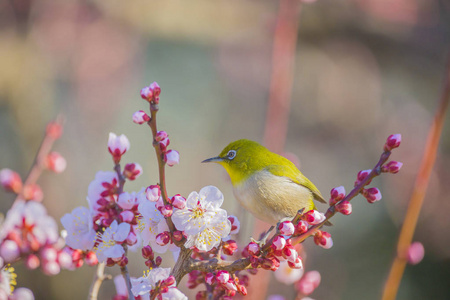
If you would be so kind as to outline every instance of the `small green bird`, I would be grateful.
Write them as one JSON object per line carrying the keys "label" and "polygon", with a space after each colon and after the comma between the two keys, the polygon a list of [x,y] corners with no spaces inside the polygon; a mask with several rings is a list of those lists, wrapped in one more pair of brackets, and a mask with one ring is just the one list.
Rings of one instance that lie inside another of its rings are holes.
{"label": "small green bird", "polygon": [[221,164],[227,171],[231,179],[234,194],[241,205],[259,219],[272,225],[276,224],[282,219],[294,217],[299,209],[305,208],[305,212],[316,208],[312,199],[326,203],[319,191],[311,181],[303,175],[293,163],[284,157],[274,153],[256,142],[243,139],[231,143],[223,149],[219,156],[204,160],[203,163],[214,162]]}

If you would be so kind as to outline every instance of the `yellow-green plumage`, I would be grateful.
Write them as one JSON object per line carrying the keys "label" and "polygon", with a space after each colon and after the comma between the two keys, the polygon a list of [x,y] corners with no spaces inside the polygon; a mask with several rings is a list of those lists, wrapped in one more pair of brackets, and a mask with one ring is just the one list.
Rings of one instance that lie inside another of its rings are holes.
{"label": "yellow-green plumage", "polygon": [[[230,177],[233,185],[233,191],[238,201],[248,210],[258,218],[271,224],[275,224],[282,219],[288,217],[293,217],[299,209],[309,210],[315,208],[313,199],[321,202],[325,202],[319,191],[312,182],[307,179],[292,162],[285,158],[268,150],[268,149],[253,141],[243,139],[230,143],[217,157],[206,160],[203,162],[216,162],[224,166]],[[234,153],[234,157],[229,156]]]}

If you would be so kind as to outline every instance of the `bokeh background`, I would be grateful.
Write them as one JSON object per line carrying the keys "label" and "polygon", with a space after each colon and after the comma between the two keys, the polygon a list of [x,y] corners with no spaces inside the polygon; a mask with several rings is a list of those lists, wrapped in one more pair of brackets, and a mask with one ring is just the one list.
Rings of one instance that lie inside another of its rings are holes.
{"label": "bokeh background", "polygon": [[[271,75],[274,32],[279,5],[279,1],[193,0],[187,1],[145,0],[71,1],[11,0],[0,2],[0,168],[9,167],[26,176],[42,137],[46,123],[61,112],[65,117],[65,132],[54,148],[66,157],[69,166],[61,176],[47,173],[40,179],[49,213],[57,219],[77,206],[86,204],[87,186],[98,170],[112,170],[112,161],[106,147],[109,131],[128,135],[132,147],[123,160],[127,162],[139,162],[144,168],[144,175],[125,187],[129,192],[157,182],[157,170],[148,127],[131,123],[132,112],[148,108],[139,96],[140,88],[156,80],[162,88],[158,127],[170,133],[172,147],[181,153],[181,163],[167,172],[169,194],[179,193],[185,196],[206,185],[215,185],[224,192],[226,209],[239,216],[244,227],[241,236],[245,239],[252,235],[253,216],[242,212],[234,199],[227,174],[219,166],[199,164],[203,159],[217,155],[226,144],[241,137],[263,142]],[[358,170],[371,168],[377,161],[385,138],[391,133],[401,133],[404,141],[392,158],[405,163],[400,174],[380,176],[372,183],[382,190],[383,200],[370,206],[363,197],[355,198],[352,216],[336,216],[329,230],[334,240],[333,248],[325,250],[306,240],[306,270],[318,270],[322,275],[322,285],[310,296],[315,299],[379,299],[395,252],[395,244],[423,150],[425,140],[440,93],[450,37],[450,3],[445,0],[320,0],[302,7],[299,18],[292,93],[285,150],[298,156],[300,168],[326,196],[334,186],[344,185],[350,191]],[[450,125],[447,119],[437,159],[414,240],[422,242],[427,250],[423,262],[416,266],[408,266],[397,299],[450,299],[450,217]],[[37,299],[86,299],[95,268],[89,267],[51,277],[18,266],[18,286],[31,287]],[[289,299],[295,299],[295,289],[276,281],[272,275],[269,284],[269,294],[280,294]],[[131,275],[140,276],[144,267],[142,257],[135,255],[130,260]],[[101,288],[100,299],[110,299],[114,292],[113,282],[106,282]],[[10,206],[14,197],[1,191],[0,207],[3,214]]]}

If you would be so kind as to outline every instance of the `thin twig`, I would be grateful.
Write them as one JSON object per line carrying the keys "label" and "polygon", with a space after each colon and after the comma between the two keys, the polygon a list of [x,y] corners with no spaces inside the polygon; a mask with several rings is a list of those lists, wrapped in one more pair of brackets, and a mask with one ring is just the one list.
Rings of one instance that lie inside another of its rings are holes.
{"label": "thin twig", "polygon": [[[42,172],[45,168],[45,159],[50,152],[54,143],[56,140],[51,134],[46,133],[43,139],[36,155],[32,166],[26,178],[21,191],[17,196],[14,203],[19,200],[23,199],[23,192],[25,187],[36,183]],[[63,120],[62,116],[58,115],[54,122],[62,127]]]}
{"label": "thin twig", "polygon": [[[159,176],[159,180],[161,195],[163,199],[165,204],[169,204],[168,197],[166,188],[165,171],[165,163],[163,158],[163,154],[159,146],[159,142],[155,141],[155,137],[157,133],[157,128],[156,115],[159,109],[158,104],[150,103],[151,118],[148,122],[149,127],[151,128],[153,140],[153,144],[157,158],[158,164]],[[168,226],[171,233],[173,233],[176,229],[170,217],[169,216],[166,220]],[[173,241],[179,247],[183,244],[183,240],[179,241]]]}
{"label": "thin twig", "polygon": [[[358,195],[367,184],[375,177],[379,176],[381,173],[381,167],[389,158],[392,152],[386,151],[382,153],[378,162],[367,177],[354,187],[352,191],[346,195],[344,199],[340,201],[349,201]],[[335,215],[336,211],[335,207],[337,203],[331,206],[330,206],[325,214],[326,219],[322,222],[316,225],[310,227],[307,232],[304,233],[295,238],[294,244],[300,243],[310,236],[316,233],[329,219]]]}
{"label": "thin twig", "polygon": [[109,280],[113,277],[109,274],[105,274],[104,272],[105,268],[105,263],[99,263],[97,267],[97,270],[94,276],[93,284],[91,286],[89,294],[88,300],[97,300],[98,295],[100,287],[104,280]]}
{"label": "thin twig", "polygon": [[434,165],[447,109],[450,101],[450,53],[449,51],[445,77],[444,86],[438,107],[431,127],[428,135],[422,160],[417,176],[403,225],[400,234],[397,247],[397,253],[393,263],[387,280],[385,286],[382,298],[384,300],[391,300],[395,299],[407,261],[405,256],[407,251],[411,244],[428,185],[432,169]]}
{"label": "thin twig", "polygon": [[135,300],[135,298],[131,290],[132,287],[131,284],[130,276],[126,265],[120,267],[121,273],[123,276],[125,280],[127,286],[128,294],[128,299],[131,300]]}

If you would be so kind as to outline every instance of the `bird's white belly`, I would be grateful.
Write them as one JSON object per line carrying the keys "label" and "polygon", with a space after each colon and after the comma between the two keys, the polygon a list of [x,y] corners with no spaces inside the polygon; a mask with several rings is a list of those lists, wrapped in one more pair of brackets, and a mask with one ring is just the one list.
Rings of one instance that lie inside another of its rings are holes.
{"label": "bird's white belly", "polygon": [[289,217],[293,217],[298,210],[303,208],[312,209],[312,194],[310,190],[303,186],[299,185],[284,177],[276,176],[267,171],[260,171],[246,180],[244,183],[234,186],[233,192],[235,196],[242,206],[252,213],[255,217],[272,225],[285,218]]}

